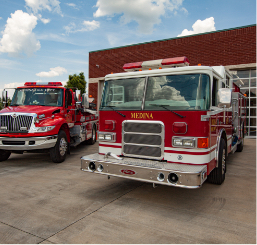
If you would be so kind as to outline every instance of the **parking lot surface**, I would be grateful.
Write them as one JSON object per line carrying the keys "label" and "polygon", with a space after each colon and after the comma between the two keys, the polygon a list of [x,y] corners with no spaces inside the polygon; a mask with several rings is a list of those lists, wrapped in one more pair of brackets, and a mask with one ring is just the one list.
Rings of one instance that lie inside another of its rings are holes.
{"label": "parking lot surface", "polygon": [[171,244],[176,243],[256,243],[256,140],[246,138],[243,152],[229,155],[225,182],[221,186],[205,183],[201,188],[192,190],[158,185],[155,189],[151,184],[112,177],[108,180],[106,176],[88,173],[80,171],[80,156],[98,152],[98,143],[92,146],[86,145],[81,145],[71,151],[65,162],[60,164],[52,163],[48,154],[12,154],[9,160],[0,163],[0,243],[39,243],[43,244],[60,243],[146,243],[150,244],[165,243]]}

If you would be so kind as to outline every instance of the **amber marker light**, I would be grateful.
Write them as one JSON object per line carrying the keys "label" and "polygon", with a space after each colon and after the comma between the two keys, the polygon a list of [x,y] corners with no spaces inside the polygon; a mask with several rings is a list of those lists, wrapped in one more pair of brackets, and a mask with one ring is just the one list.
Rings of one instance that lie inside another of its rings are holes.
{"label": "amber marker light", "polygon": [[208,143],[209,139],[210,138],[198,138],[198,148],[208,148],[208,147],[209,141]]}
{"label": "amber marker light", "polygon": [[201,66],[201,64],[198,64],[198,66]]}

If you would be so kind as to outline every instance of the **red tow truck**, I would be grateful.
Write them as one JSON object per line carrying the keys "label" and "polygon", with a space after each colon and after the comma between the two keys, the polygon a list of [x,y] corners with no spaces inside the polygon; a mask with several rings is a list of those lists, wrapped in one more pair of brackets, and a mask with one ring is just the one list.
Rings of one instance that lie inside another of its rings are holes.
{"label": "red tow truck", "polygon": [[227,157],[229,153],[243,150],[246,116],[246,99],[237,85],[232,82],[232,75],[222,66],[190,66],[187,57],[178,57],[158,60],[130,63],[123,65],[123,69],[128,72],[106,75],[105,82],[99,114],[100,118],[98,135],[99,143],[99,153],[88,155],[81,158],[81,170],[93,173],[119,177],[157,184],[187,188],[198,188],[207,180],[215,184],[222,184],[225,179]]}
{"label": "red tow truck", "polygon": [[61,82],[26,82],[24,86],[16,88],[10,105],[7,107],[7,91],[3,90],[3,100],[5,108],[0,111],[0,161],[4,161],[8,159],[11,153],[38,152],[48,152],[53,162],[59,163],[64,161],[67,154],[69,154],[71,146],[75,146],[86,141],[90,144],[94,144],[96,140],[96,135],[98,124],[98,115],[92,107],[94,103],[89,103],[85,93],[81,95],[80,90],[72,91],[72,89],[63,87]]}

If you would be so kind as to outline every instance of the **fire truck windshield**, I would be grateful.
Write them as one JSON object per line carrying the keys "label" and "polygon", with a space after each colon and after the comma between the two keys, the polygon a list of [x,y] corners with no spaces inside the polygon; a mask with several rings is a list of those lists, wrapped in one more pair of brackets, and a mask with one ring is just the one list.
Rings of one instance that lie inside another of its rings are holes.
{"label": "fire truck windshield", "polygon": [[142,108],[145,110],[205,110],[209,109],[210,103],[210,79],[208,75],[204,74],[187,74],[183,75],[148,76],[148,79],[144,78],[129,78],[114,80],[109,80],[105,82],[104,91],[100,110],[109,110],[108,106],[114,107],[117,110],[141,110]]}
{"label": "fire truck windshield", "polygon": [[39,88],[17,88],[15,92],[12,99],[11,106],[28,105],[32,105],[51,106],[55,106],[57,107],[62,106],[63,102],[63,89],[51,88],[43,88],[37,87]]}

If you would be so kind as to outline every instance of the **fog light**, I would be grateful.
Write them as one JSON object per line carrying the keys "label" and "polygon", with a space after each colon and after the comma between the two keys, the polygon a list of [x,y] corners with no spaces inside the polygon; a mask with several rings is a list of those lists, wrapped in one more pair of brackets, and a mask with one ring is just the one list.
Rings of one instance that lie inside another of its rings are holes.
{"label": "fog light", "polygon": [[162,173],[158,173],[158,175],[157,180],[162,182],[163,180],[164,182],[165,177],[166,176]]}
{"label": "fog light", "polygon": [[104,171],[102,170],[104,169],[102,164],[99,164],[97,170],[100,172]]}
{"label": "fog light", "polygon": [[178,178],[177,174],[173,173],[170,173],[168,176],[168,182],[174,184],[176,184],[178,182]]}
{"label": "fog light", "polygon": [[88,166],[88,169],[93,172],[94,172],[96,168],[95,163],[96,162],[90,162]]}

